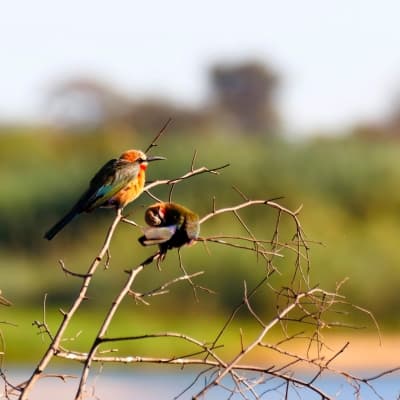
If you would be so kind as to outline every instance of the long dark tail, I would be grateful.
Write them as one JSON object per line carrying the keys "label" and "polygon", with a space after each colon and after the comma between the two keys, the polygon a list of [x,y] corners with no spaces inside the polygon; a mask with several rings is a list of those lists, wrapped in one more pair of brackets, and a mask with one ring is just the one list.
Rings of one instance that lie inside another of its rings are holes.
{"label": "long dark tail", "polygon": [[69,212],[59,221],[50,229],[45,233],[44,238],[50,240],[61,230],[79,213],[74,207],[70,212]]}

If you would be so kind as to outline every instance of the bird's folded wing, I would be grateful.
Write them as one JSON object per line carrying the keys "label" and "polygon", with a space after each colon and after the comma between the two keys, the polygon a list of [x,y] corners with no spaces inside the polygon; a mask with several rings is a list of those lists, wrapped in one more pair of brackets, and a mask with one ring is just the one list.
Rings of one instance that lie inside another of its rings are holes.
{"label": "bird's folded wing", "polygon": [[95,208],[111,198],[129,183],[129,182],[137,177],[139,170],[139,165],[136,163],[131,163],[124,160],[114,159],[104,165],[91,181],[89,190],[86,194],[86,204],[91,206],[89,208]]}
{"label": "bird's folded wing", "polygon": [[145,245],[159,244],[167,241],[173,236],[176,231],[177,227],[174,225],[166,227],[149,227],[143,228],[144,237],[142,240],[142,244]]}

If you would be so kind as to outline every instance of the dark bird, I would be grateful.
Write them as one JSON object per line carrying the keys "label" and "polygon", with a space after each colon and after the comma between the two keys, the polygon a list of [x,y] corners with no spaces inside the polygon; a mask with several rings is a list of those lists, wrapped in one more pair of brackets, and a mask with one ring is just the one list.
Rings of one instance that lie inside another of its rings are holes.
{"label": "dark bird", "polygon": [[175,203],[163,202],[159,202],[147,208],[145,215],[145,221],[150,226],[143,228],[144,235],[138,239],[141,244],[145,246],[159,244],[161,260],[165,257],[167,251],[173,248],[179,248],[185,245],[191,244],[199,237],[200,229],[199,218],[197,214],[185,207]]}
{"label": "dark bird", "polygon": [[67,214],[49,230],[43,235],[46,239],[50,240],[62,229],[77,215],[83,212],[90,212],[99,207],[112,207],[118,210],[122,209],[128,204],[134,200],[143,192],[145,181],[145,172],[149,161],[162,160],[166,158],[157,156],[149,157],[140,150],[127,150],[117,159],[113,159],[107,162],[96,174],[90,182],[89,187]]}

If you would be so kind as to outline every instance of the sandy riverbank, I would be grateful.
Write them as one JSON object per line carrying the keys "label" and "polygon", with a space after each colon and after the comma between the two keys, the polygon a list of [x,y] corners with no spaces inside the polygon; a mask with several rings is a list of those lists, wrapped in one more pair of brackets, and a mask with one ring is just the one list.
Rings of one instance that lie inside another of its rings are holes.
{"label": "sandy riverbank", "polygon": [[[395,368],[400,368],[400,334],[381,334],[381,340],[377,334],[368,334],[354,335],[348,336],[325,336],[324,340],[326,345],[322,353],[325,360],[334,359],[328,364],[334,369],[346,371],[366,370],[377,371],[384,371]],[[293,341],[279,347],[288,353],[287,355],[280,355],[276,352],[271,350],[261,350],[254,353],[246,358],[246,363],[252,362],[267,367],[272,365],[279,366],[294,360],[288,354],[290,353],[304,356],[306,359],[306,353],[307,347],[304,342],[297,342]],[[295,364],[295,366],[306,369],[311,366],[306,362]],[[315,348],[311,352],[311,357],[316,357],[317,354]]]}

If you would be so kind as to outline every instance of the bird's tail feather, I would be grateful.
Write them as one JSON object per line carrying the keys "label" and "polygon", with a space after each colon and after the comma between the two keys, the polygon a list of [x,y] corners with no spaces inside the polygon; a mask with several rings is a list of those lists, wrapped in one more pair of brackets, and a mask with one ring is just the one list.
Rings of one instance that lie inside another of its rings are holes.
{"label": "bird's tail feather", "polygon": [[61,230],[76,216],[78,212],[74,209],[73,209],[68,213],[59,221],[51,228],[45,233],[44,238],[50,240]]}

